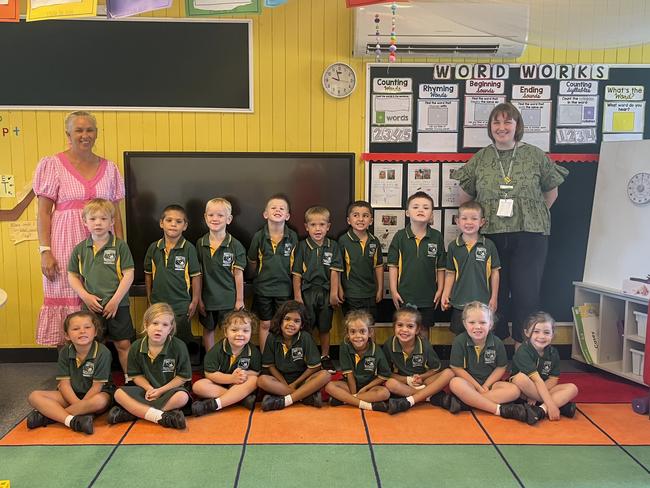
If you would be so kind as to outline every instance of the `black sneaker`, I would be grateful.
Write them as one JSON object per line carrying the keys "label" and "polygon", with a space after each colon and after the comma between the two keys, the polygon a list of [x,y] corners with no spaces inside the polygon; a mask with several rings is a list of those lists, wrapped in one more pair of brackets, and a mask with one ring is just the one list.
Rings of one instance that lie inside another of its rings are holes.
{"label": "black sneaker", "polygon": [[577,407],[576,408],[576,403],[572,402],[570,402],[559,408],[559,410],[561,415],[568,418],[573,418],[575,415]]}
{"label": "black sneaker", "polygon": [[136,417],[126,410],[121,407],[117,405],[109,409],[107,420],[107,424],[114,424],[132,421],[136,420]]}
{"label": "black sneaker", "polygon": [[32,429],[40,427],[45,427],[48,425],[55,423],[55,421],[45,416],[36,410],[32,410],[28,415],[26,421],[27,419],[27,428]]}
{"label": "black sneaker", "polygon": [[279,396],[267,394],[263,397],[262,402],[262,410],[264,411],[279,410],[285,408],[284,396]]}
{"label": "black sneaker", "polygon": [[321,408],[322,406],[322,398],[319,390],[316,392],[304,398],[302,401],[303,404],[306,405],[312,406],[317,408]]}
{"label": "black sneaker", "polygon": [[73,431],[78,432],[82,432],[88,434],[94,434],[94,427],[93,423],[94,419],[93,415],[78,415],[73,417],[70,423],[70,427]]}
{"label": "black sneaker", "polygon": [[[500,408],[500,416],[507,419],[512,419],[528,423],[531,425],[530,420],[533,420],[535,417],[533,412],[528,409],[525,405],[517,404],[502,404]],[[537,422],[535,420],[533,423]]]}
{"label": "black sneaker", "polygon": [[184,414],[179,410],[172,410],[163,412],[162,416],[158,423],[160,425],[167,428],[184,429],[186,426],[186,422]]}
{"label": "black sneaker", "polygon": [[326,355],[321,357],[321,363],[322,369],[332,374],[337,372],[334,364],[332,360],[329,355]]}
{"label": "black sneaker", "polygon": [[257,393],[251,393],[251,394],[245,397],[240,403],[242,406],[251,411],[255,409],[255,405],[257,397]]}
{"label": "black sneaker", "polygon": [[449,395],[443,391],[440,391],[433,395],[429,398],[429,402],[431,405],[441,407],[449,411],[449,404],[450,402]]}
{"label": "black sneaker", "polygon": [[462,411],[466,411],[470,409],[456,396],[451,393],[443,405],[443,408],[446,408],[451,414],[456,414]]}
{"label": "black sneaker", "polygon": [[529,410],[531,411],[537,420],[535,421],[538,421],[542,420],[546,416],[546,412],[540,406],[534,405],[528,405]]}
{"label": "black sneaker", "polygon": [[392,415],[397,414],[395,413],[403,412],[411,408],[411,405],[406,398],[391,398],[388,402],[388,413]]}
{"label": "black sneaker", "polygon": [[379,401],[377,402],[373,402],[371,403],[372,409],[373,411],[384,412],[388,412],[389,410],[389,406],[388,402],[384,401]]}
{"label": "black sneaker", "polygon": [[332,396],[330,396],[329,401],[329,405],[332,407],[336,407],[340,406],[345,405],[345,403],[337,399]]}
{"label": "black sneaker", "polygon": [[198,400],[192,403],[191,408],[192,415],[198,417],[217,410],[217,407],[215,399],[205,399],[203,400]]}

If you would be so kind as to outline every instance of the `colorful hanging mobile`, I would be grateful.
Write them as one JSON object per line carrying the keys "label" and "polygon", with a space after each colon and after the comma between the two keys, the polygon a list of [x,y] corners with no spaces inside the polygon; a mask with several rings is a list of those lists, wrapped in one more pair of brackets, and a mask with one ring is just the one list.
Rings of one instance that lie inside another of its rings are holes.
{"label": "colorful hanging mobile", "polygon": [[389,52],[389,62],[395,62],[396,58],[396,52],[397,50],[396,39],[397,41],[395,28],[396,20],[396,15],[397,5],[395,1],[391,5],[392,20],[391,21],[391,30]]}
{"label": "colorful hanging mobile", "polygon": [[378,13],[377,13],[374,20],[376,28],[376,43],[375,50],[376,58],[376,62],[380,62],[381,51],[380,38],[380,26],[379,28],[380,21],[380,17]]}

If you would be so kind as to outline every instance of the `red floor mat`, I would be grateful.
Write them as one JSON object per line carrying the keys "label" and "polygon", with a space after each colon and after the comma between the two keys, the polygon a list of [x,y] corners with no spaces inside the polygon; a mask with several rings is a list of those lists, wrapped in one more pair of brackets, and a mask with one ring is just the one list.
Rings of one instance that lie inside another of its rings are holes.
{"label": "red floor mat", "polygon": [[562,373],[560,383],[573,383],[580,389],[577,398],[573,401],[585,403],[629,403],[635,398],[648,395],[648,388],[638,384],[632,383],[608,374],[581,372],[575,373]]}

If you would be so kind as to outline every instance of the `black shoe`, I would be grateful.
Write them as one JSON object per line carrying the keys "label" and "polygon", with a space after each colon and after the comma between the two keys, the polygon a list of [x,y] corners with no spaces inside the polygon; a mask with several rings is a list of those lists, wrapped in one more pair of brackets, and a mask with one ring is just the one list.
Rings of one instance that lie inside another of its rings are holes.
{"label": "black shoe", "polygon": [[321,357],[321,363],[322,369],[332,374],[337,372],[334,364],[332,360],[329,355],[328,355]]}
{"label": "black shoe", "polygon": [[411,408],[411,404],[409,402],[406,398],[391,398],[388,402],[388,413],[392,415],[397,414],[395,413],[403,412]]}
{"label": "black shoe", "polygon": [[529,410],[531,411],[537,420],[535,421],[538,421],[542,420],[546,416],[546,412],[540,406],[534,405],[528,405]]}
{"label": "black shoe", "polygon": [[449,404],[450,402],[449,395],[443,391],[440,391],[433,395],[429,398],[429,402],[431,405],[441,407],[449,411]]}
{"label": "black shoe", "polygon": [[329,405],[332,407],[336,407],[340,406],[345,405],[345,402],[343,402],[337,399],[332,396],[330,396],[329,401]]}
{"label": "black shoe", "polygon": [[321,408],[322,406],[322,398],[319,390],[303,399],[302,402],[305,405],[314,406],[312,407]]}
{"label": "black shoe", "polygon": [[279,410],[285,408],[285,402],[283,396],[279,396],[267,394],[263,397],[262,402],[262,410],[264,411]]}
{"label": "black shoe", "polygon": [[184,414],[179,410],[164,411],[161,418],[158,422],[159,425],[169,428],[182,429],[186,428],[186,422]]}
{"label": "black shoe", "polygon": [[113,424],[132,421],[136,420],[136,417],[126,410],[121,407],[116,405],[109,410],[107,419],[107,423],[112,425]]}
{"label": "black shoe", "polygon": [[78,432],[82,432],[88,434],[94,434],[94,427],[93,423],[94,419],[93,415],[78,415],[73,417],[70,423],[70,427],[73,431]]}
{"label": "black shoe", "polygon": [[[525,405],[508,403],[510,404],[502,404],[500,408],[500,416],[507,419],[512,419],[528,423],[529,425],[533,425],[529,422],[535,418],[534,413],[530,410]],[[537,422],[535,420],[533,423]]]}
{"label": "black shoe", "polygon": [[576,408],[576,403],[572,402],[570,402],[559,408],[559,410],[561,415],[568,418],[573,418],[575,415],[577,407]]}
{"label": "black shoe", "polygon": [[192,403],[191,408],[192,415],[198,417],[217,410],[217,407],[215,399],[205,399],[203,400],[199,400]]}
{"label": "black shoe", "polygon": [[388,402],[384,401],[379,401],[377,402],[373,402],[371,403],[372,409],[373,411],[384,412],[388,412],[389,410],[389,406]]}
{"label": "black shoe", "polygon": [[257,396],[256,393],[251,393],[251,394],[245,397],[240,403],[242,406],[251,411],[255,409],[255,405]]}
{"label": "black shoe", "polygon": [[33,410],[28,414],[27,419],[27,429],[33,429],[39,427],[45,427],[48,425],[55,423],[55,421],[46,417],[37,410]]}
{"label": "black shoe", "polygon": [[450,394],[443,404],[443,408],[446,408],[450,413],[455,414],[460,413],[458,412],[470,410],[470,408],[463,403],[456,395]]}

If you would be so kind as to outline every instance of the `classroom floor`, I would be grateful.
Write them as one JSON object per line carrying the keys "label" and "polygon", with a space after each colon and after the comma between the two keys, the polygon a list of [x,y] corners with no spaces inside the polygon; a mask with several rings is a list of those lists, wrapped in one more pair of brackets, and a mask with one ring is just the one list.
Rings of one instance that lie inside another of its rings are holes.
{"label": "classroom floor", "polygon": [[424,404],[396,416],[373,412],[363,412],[351,407],[323,407],[320,411],[300,404],[276,412],[248,411],[239,406],[199,418],[188,418],[188,427],[182,431],[168,430],[144,421],[108,426],[104,416],[97,418],[95,435],[77,434],[59,425],[28,431],[23,420],[0,440],[0,480],[10,480],[12,487],[144,487],[155,486],[192,487],[380,487],[440,486],[497,488],[504,487],[650,487],[650,418],[633,413],[628,400],[648,390],[593,373],[571,373],[567,377],[582,387],[577,417],[556,422],[544,421],[532,427],[479,412],[464,412],[457,415]]}

